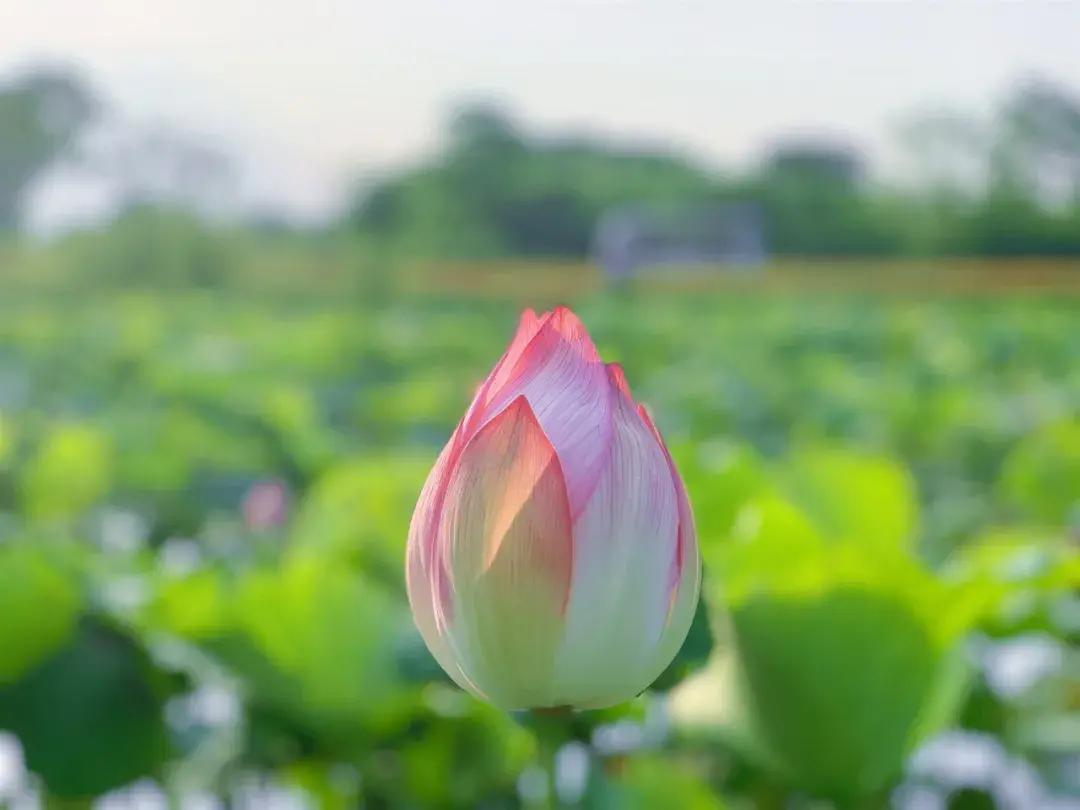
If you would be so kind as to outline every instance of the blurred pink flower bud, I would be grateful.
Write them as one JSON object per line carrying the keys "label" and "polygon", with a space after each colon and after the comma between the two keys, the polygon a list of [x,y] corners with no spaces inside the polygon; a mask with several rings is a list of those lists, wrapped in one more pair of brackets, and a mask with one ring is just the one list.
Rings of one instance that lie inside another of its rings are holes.
{"label": "blurred pink flower bud", "polygon": [[241,506],[245,524],[250,530],[267,530],[284,524],[288,516],[290,501],[290,494],[287,485],[279,480],[264,480],[253,484],[246,492]]}
{"label": "blurred pink flower bud", "polygon": [[432,654],[459,686],[507,710],[564,706],[598,708],[628,700],[649,686],[673,659],[688,632],[698,597],[700,560],[691,510],[681,479],[648,412],[634,402],[620,366],[603,363],[583,324],[568,308],[539,316],[526,310],[513,341],[483,385],[429,475],[412,520],[405,568],[413,616]]}

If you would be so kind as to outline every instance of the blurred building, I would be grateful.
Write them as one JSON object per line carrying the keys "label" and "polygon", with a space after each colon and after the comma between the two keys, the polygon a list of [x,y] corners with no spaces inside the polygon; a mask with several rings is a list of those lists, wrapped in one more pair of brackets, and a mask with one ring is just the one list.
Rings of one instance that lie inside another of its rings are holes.
{"label": "blurred building", "polygon": [[702,266],[741,272],[758,268],[767,257],[764,221],[760,207],[751,203],[731,203],[706,206],[660,208],[644,205],[618,207],[605,214],[597,226],[594,244],[595,260],[611,278],[627,278],[648,269]]}

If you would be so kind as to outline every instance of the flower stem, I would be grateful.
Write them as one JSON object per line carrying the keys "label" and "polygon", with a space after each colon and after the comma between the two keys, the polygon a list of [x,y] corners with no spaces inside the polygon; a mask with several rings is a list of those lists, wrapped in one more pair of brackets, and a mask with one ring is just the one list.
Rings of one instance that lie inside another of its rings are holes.
{"label": "flower stem", "polygon": [[547,784],[547,798],[545,804],[547,808],[558,808],[560,804],[556,788],[556,757],[558,752],[569,737],[569,724],[573,709],[568,706],[533,708],[522,718],[522,722],[533,731],[537,742],[537,764],[544,772]]}

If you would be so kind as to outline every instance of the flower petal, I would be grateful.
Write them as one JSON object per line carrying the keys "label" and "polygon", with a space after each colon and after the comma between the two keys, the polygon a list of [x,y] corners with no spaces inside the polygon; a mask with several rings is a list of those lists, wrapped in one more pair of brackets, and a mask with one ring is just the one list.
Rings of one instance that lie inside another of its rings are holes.
{"label": "flower petal", "polygon": [[584,324],[574,312],[565,306],[560,306],[551,312],[546,321],[565,340],[578,351],[584,361],[591,362],[601,362],[600,356]]}
{"label": "flower petal", "polygon": [[[685,486],[664,440],[647,407],[638,405],[639,414],[655,438],[664,455],[678,494],[679,522],[678,542],[675,555],[672,561],[670,582],[673,590],[682,581],[685,568],[696,566],[700,570],[700,561],[694,517]],[[696,577],[700,581],[700,571]],[[674,603],[674,592],[671,599]]]}
{"label": "flower petal", "polygon": [[445,671],[463,688],[477,691],[463,675],[442,632],[452,605],[448,579],[440,558],[433,553],[438,531],[437,522],[448,481],[449,462],[453,447],[452,439],[443,449],[425,483],[412,518],[406,552],[406,584],[410,607],[418,629],[432,654]]}
{"label": "flower petal", "polygon": [[504,388],[518,361],[540,328],[550,317],[550,313],[545,313],[543,317],[538,317],[532,309],[527,309],[522,312],[515,335],[507,349],[480,387],[460,425],[461,438],[466,442],[483,423],[486,407],[490,404],[493,394]]}
{"label": "flower petal", "polygon": [[612,432],[607,374],[581,321],[567,309],[561,307],[541,320],[537,332],[507,373],[501,367],[492,377],[493,384],[485,393],[487,403],[481,407],[481,423],[497,414],[517,397],[524,395],[544,432],[557,452],[565,476],[572,510],[575,515],[579,514],[595,488],[608,453]]}
{"label": "flower petal", "polygon": [[629,399],[633,401],[632,393],[622,365],[619,363],[607,363],[606,368],[610,382]]}
{"label": "flower petal", "polygon": [[634,696],[650,683],[641,674],[651,665],[668,619],[670,590],[666,574],[676,550],[678,527],[677,494],[663,452],[631,402],[616,385],[610,387],[614,428],[610,457],[592,497],[575,524],[574,578],[567,617],[566,636],[559,653],[556,677],[559,698],[575,705],[608,706]]}
{"label": "flower petal", "polygon": [[543,317],[539,318],[532,309],[526,309],[522,313],[515,335],[505,353],[489,376],[490,384],[489,389],[496,391],[504,387],[515,365],[544,322],[550,318],[550,313],[545,313]]}
{"label": "flower petal", "polygon": [[556,452],[544,434],[525,397],[520,396],[476,434],[462,452],[451,478],[442,511],[439,547],[453,581],[454,615],[445,635],[465,676],[494,702],[509,709],[549,705],[554,654],[563,630],[563,614],[568,599],[573,559],[572,525],[564,478]]}
{"label": "flower petal", "polygon": [[439,456],[421,494],[410,529],[410,546],[415,535],[423,566],[428,566],[428,556],[434,543],[436,534],[434,528],[438,523],[447,484],[463,448],[476,431],[488,393],[499,376],[500,369],[509,363],[516,362],[541,325],[541,321],[532,309],[526,309],[521,316],[515,337],[494,370],[479,387],[469,408]]}
{"label": "flower petal", "polygon": [[701,567],[700,552],[692,509],[684,484],[660,432],[646,407],[642,405],[637,407],[641,417],[654,436],[664,454],[677,492],[679,520],[678,542],[669,570],[669,611],[663,639],[650,670],[653,674],[649,678],[650,682],[659,676],[677,653],[689,630],[698,602],[701,579]]}

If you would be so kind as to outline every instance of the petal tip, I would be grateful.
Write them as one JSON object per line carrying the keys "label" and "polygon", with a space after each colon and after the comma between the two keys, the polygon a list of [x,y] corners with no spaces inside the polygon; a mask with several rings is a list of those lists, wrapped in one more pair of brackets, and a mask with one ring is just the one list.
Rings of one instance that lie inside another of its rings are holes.
{"label": "petal tip", "polygon": [[539,325],[541,320],[532,308],[525,308],[522,312],[519,318],[518,331],[534,334]]}
{"label": "petal tip", "polygon": [[491,421],[493,422],[504,419],[525,419],[530,421],[539,428],[539,422],[534,411],[530,404],[526,395],[522,393],[517,395],[507,406],[504,411]]}
{"label": "petal tip", "polygon": [[613,386],[623,393],[630,401],[633,401],[633,396],[623,367],[619,362],[605,364],[609,380]]}
{"label": "petal tip", "polygon": [[579,317],[568,306],[560,305],[552,311],[545,322],[564,340],[576,347],[583,358],[593,362],[600,362],[599,353],[586,327]]}
{"label": "petal tip", "polygon": [[637,410],[639,415],[657,440],[666,452],[666,445],[649,409],[645,404],[637,404]]}

